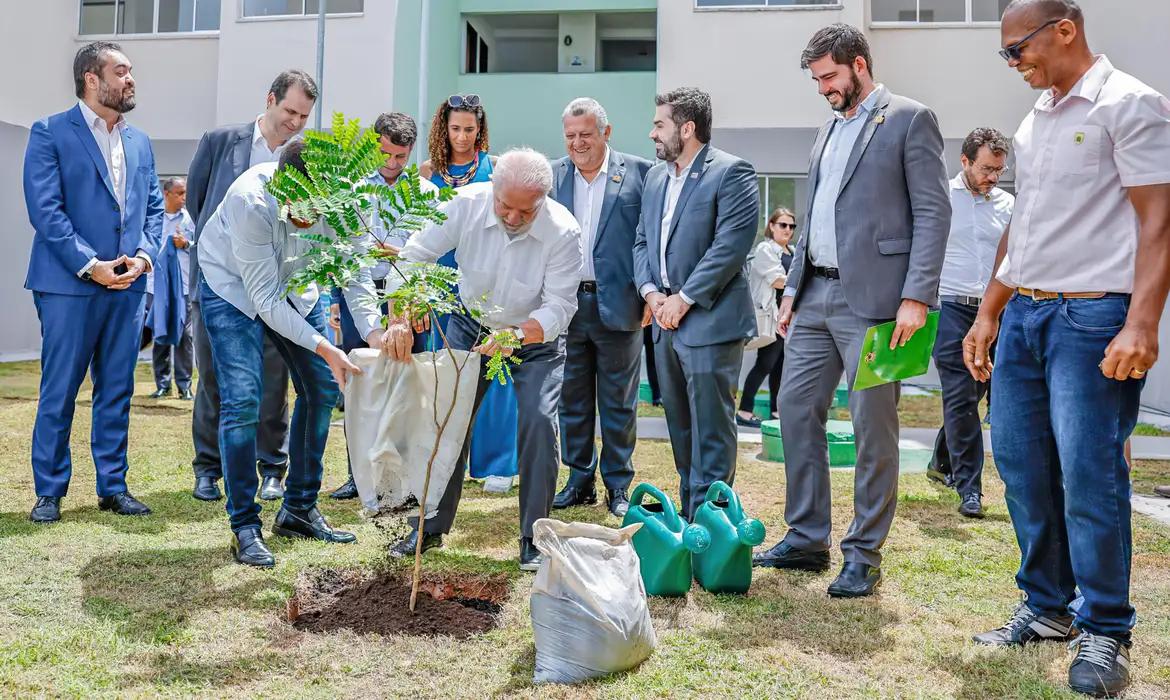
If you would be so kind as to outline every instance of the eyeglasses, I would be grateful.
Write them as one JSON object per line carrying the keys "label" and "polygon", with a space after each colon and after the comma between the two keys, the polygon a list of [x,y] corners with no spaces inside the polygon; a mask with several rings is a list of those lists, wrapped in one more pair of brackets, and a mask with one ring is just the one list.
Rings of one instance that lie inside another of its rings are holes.
{"label": "eyeglasses", "polygon": [[796,230],[796,225],[791,223],[783,222],[774,222],[772,225],[782,229],[792,230]]}
{"label": "eyeglasses", "polygon": [[1050,20],[1031,32],[1019,41],[1009,46],[1002,49],[997,53],[1006,61],[1021,60],[1021,51],[1026,42],[1045,28],[1062,22],[1066,18],[1059,18]]}
{"label": "eyeglasses", "polygon": [[480,97],[476,94],[460,95],[456,94],[450,96],[447,100],[448,106],[452,108],[459,108],[464,107],[473,109],[479,107],[481,103]]}
{"label": "eyeglasses", "polygon": [[978,168],[979,172],[985,176],[1001,176],[1010,169],[1007,166],[1001,167],[979,166]]}

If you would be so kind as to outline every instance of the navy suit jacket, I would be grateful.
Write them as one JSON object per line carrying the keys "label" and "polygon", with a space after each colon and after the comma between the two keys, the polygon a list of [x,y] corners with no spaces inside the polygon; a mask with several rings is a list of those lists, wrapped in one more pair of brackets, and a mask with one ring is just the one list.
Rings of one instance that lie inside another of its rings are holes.
{"label": "navy suit jacket", "polygon": [[[223,199],[228,189],[239,176],[249,168],[254,122],[220,127],[206,133],[199,143],[188,172],[186,207],[196,225],[193,243],[197,243],[203,228]],[[191,247],[191,265],[189,279],[191,301],[198,302],[198,285],[201,278],[197,265],[198,245]]]}
{"label": "navy suit jacket", "polygon": [[[592,251],[583,250],[582,255],[593,255],[600,317],[606,328],[617,331],[640,331],[644,304],[637,291],[634,279],[633,250],[641,207],[645,176],[653,165],[651,161],[611,149],[607,167],[605,191]],[[554,179],[553,198],[572,212],[574,208],[574,180],[576,168],[567,155],[553,162]]]}
{"label": "navy suit jacket", "polygon": [[[91,295],[104,288],[77,275],[92,258],[107,261],[144,251],[153,261],[158,258],[163,212],[163,203],[149,136],[129,124],[121,133],[127,172],[125,214],[120,211],[106,163],[78,105],[32,124],[24,162],[23,183],[27,209],[34,236],[25,287],[35,292],[74,295]],[[128,289],[146,292],[146,275],[140,276]]]}
{"label": "navy suit jacket", "polygon": [[[756,335],[756,324],[745,269],[745,264],[757,232],[760,205],[756,171],[746,161],[707,145],[697,154],[684,183],[671,221],[666,248],[667,273],[675,293],[681,291],[695,302],[680,323],[675,336],[686,346],[697,347],[750,339]],[[662,222],[670,163],[660,162],[651,169],[644,184],[643,201],[635,246],[635,274],[638,288],[651,284],[663,291],[660,263]]]}

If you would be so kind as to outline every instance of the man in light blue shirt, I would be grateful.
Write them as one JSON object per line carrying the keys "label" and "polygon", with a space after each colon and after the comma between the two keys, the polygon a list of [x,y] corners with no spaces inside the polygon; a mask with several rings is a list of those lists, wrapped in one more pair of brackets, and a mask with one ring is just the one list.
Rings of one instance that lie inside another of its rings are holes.
{"label": "man in light blue shirt", "polygon": [[[275,562],[261,535],[260,508],[255,499],[258,487],[256,436],[263,381],[264,338],[271,339],[288,367],[297,395],[291,423],[289,468],[283,504],[273,524],[273,534],[337,543],[354,542],[354,534],[332,529],[316,507],[331,414],[347,372],[360,373],[343,352],[324,337],[327,302],[313,283],[298,294],[289,291],[290,278],[305,265],[310,242],[294,231],[321,225],[279,218],[280,205],[266,189],[278,168],[293,167],[304,173],[303,140],[286,145],[278,164],[266,163],[249,169],[234,182],[199,236],[198,255],[202,281],[199,288],[202,318],[209,337],[220,396],[219,440],[229,514],[234,535],[230,549],[238,563],[271,568]],[[382,347],[381,316],[366,269],[347,293],[359,330],[371,347]]]}
{"label": "man in light blue shirt", "polygon": [[[186,197],[186,183],[183,177],[170,177],[163,180],[164,213],[158,266],[167,272],[160,274],[151,273],[147,286],[153,300],[147,304],[151,307],[151,327],[166,326],[166,320],[155,318],[156,314],[164,309],[171,309],[178,304],[183,312],[174,322],[182,321],[178,342],[160,342],[165,335],[155,330],[152,352],[152,366],[156,389],[151,398],[161,398],[171,393],[172,369],[180,400],[192,400],[191,385],[194,362],[189,286],[190,260],[190,248],[195,228],[194,222],[184,206]],[[177,272],[178,280],[171,280],[170,275]],[[164,295],[168,297],[165,304],[159,300]]]}

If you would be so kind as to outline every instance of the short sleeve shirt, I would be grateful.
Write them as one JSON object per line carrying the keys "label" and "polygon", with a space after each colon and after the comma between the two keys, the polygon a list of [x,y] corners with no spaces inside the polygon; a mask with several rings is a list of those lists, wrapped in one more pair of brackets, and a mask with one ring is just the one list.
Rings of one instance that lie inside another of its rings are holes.
{"label": "short sleeve shirt", "polygon": [[1007,285],[1056,292],[1132,292],[1139,227],[1137,215],[1126,193],[1127,188],[1170,183],[1170,100],[1133,77],[1115,69],[1103,54],[1064,97],[1056,100],[1051,90],[1045,92],[1022,122],[1014,138],[1017,173],[1017,194],[1006,256],[998,272],[998,279]]}

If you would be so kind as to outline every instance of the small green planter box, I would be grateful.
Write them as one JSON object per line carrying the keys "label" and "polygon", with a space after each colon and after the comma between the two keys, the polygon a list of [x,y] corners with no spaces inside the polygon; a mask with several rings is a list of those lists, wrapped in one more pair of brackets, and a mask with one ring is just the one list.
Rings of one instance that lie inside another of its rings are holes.
{"label": "small green planter box", "polygon": [[[852,467],[856,462],[856,449],[852,424],[847,421],[829,420],[826,425],[830,467]],[[780,432],[780,422],[776,420],[763,421],[761,426],[762,440],[762,458],[767,461],[784,462],[784,450]]]}
{"label": "small green planter box", "polygon": [[753,412],[755,417],[764,420],[768,420],[772,419],[770,401],[770,394],[766,391],[762,391],[756,395],[754,402],[754,408]]}
{"label": "small green planter box", "polygon": [[849,394],[848,388],[846,384],[840,384],[835,391],[832,408],[848,408]]}
{"label": "small green planter box", "polygon": [[641,381],[639,387],[639,401],[648,404],[652,403],[653,398],[651,389],[649,383],[645,381]]}

